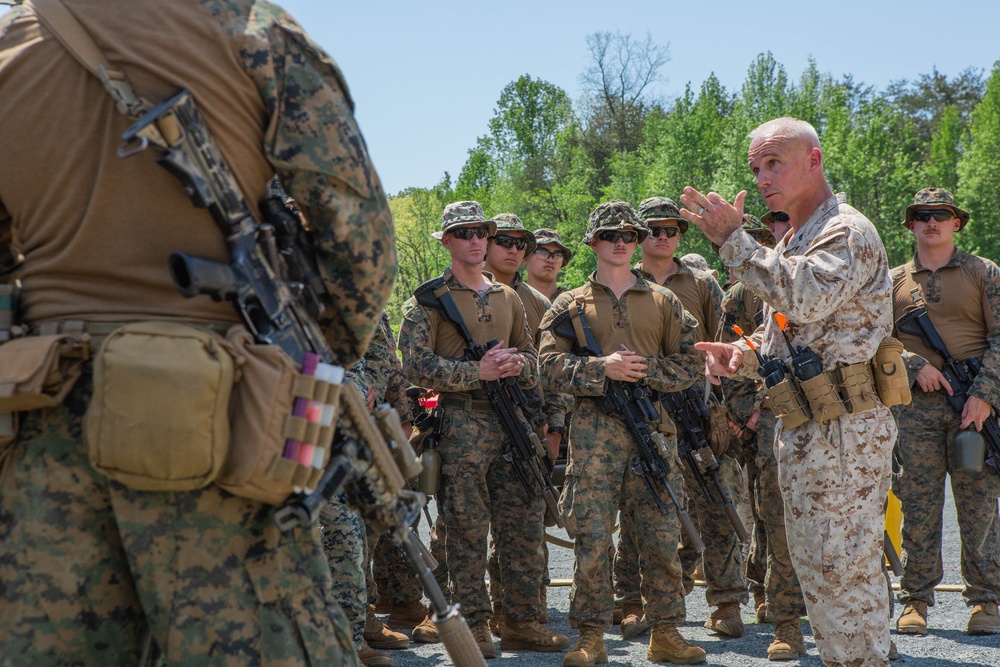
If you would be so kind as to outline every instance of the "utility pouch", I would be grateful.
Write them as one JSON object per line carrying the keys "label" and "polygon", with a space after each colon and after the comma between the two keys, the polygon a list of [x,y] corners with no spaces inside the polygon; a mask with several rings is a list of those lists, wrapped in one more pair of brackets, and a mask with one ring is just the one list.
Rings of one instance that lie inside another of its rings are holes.
{"label": "utility pouch", "polygon": [[814,420],[818,423],[822,423],[846,414],[847,410],[837,391],[837,387],[832,380],[829,373],[822,372],[806,381],[799,381],[799,386],[807,401]]}
{"label": "utility pouch", "polygon": [[90,352],[89,336],[85,334],[58,334],[42,336],[31,336],[14,339],[0,345],[0,413],[25,411],[53,407],[61,403],[82,373],[83,363],[89,358]]}
{"label": "utility pouch", "polygon": [[718,404],[714,404],[709,407],[708,428],[708,439],[710,443],[712,451],[716,456],[721,458],[730,448],[732,441],[732,434],[729,429],[729,423],[728,412],[725,406]]}
{"label": "utility pouch", "polygon": [[771,387],[766,388],[763,405],[772,411],[776,418],[781,419],[785,429],[795,428],[807,422],[812,417],[804,397],[790,377],[786,376],[782,381]]}
{"label": "utility pouch", "polygon": [[[312,375],[302,375],[293,360],[279,346],[256,343],[249,331],[242,326],[234,326],[226,335],[234,347],[241,378],[234,388],[229,414],[232,446],[215,483],[235,495],[278,506],[297,489],[315,487],[329,459],[339,405],[340,382],[328,382]],[[313,420],[292,414],[298,398],[320,408]],[[285,457],[286,441],[299,443],[295,458]],[[313,446],[306,451],[302,443]]]}
{"label": "utility pouch", "polygon": [[219,335],[176,322],[150,321],[126,324],[108,335],[94,359],[92,399],[84,420],[84,431],[92,467],[112,479],[139,491],[186,491],[204,487],[216,478],[228,453],[230,441],[228,411],[234,380],[232,346]]}
{"label": "utility pouch", "polygon": [[908,405],[911,401],[912,397],[906,368],[902,358],[903,344],[893,337],[887,336],[880,343],[871,364],[872,372],[876,391],[883,404],[887,407],[892,407],[898,405]]}
{"label": "utility pouch", "polygon": [[836,372],[844,398],[844,403],[849,413],[855,414],[875,408],[878,403],[878,399],[873,381],[869,363],[857,363],[837,368]]}

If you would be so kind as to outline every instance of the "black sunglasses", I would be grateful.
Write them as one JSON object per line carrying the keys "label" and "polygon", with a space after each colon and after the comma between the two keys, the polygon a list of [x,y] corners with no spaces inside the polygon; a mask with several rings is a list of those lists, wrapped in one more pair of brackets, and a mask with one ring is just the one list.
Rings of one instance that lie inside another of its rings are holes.
{"label": "black sunglasses", "polygon": [[945,222],[955,217],[955,214],[949,210],[935,209],[937,210],[921,210],[913,212],[912,220],[925,223],[929,221],[933,217],[934,220],[938,222]]}
{"label": "black sunglasses", "polygon": [[626,244],[636,243],[638,239],[638,233],[634,231],[616,231],[606,230],[598,233],[598,239],[606,242],[616,243],[620,240]]}
{"label": "black sunglasses", "polygon": [[493,237],[493,241],[498,245],[504,248],[515,248],[518,250],[524,250],[526,247],[528,242],[526,238],[503,235],[497,235]]}
{"label": "black sunglasses", "polygon": [[565,253],[560,250],[554,251],[550,251],[544,248],[537,248],[533,254],[542,256],[546,259],[550,259],[563,260],[565,257]]}
{"label": "black sunglasses", "polygon": [[665,235],[667,239],[672,238],[678,235],[680,231],[678,227],[672,226],[650,226],[650,235],[654,238],[658,238],[662,235]]}
{"label": "black sunglasses", "polygon": [[485,239],[489,237],[489,228],[484,226],[480,226],[478,227],[462,227],[448,232],[456,238],[468,241],[474,236],[480,239]]}

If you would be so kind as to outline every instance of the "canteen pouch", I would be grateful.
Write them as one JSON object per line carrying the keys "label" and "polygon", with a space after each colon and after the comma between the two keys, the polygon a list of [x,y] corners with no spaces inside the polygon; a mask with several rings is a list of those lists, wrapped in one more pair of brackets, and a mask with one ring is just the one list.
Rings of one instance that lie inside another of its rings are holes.
{"label": "canteen pouch", "polygon": [[772,411],[775,417],[782,420],[784,429],[795,428],[807,422],[812,417],[805,400],[798,388],[792,381],[790,376],[786,376],[782,381],[771,387],[765,389],[765,396],[763,400],[763,405]]}
{"label": "canteen pouch", "polygon": [[818,423],[822,423],[838,417],[846,413],[846,408],[837,391],[837,387],[832,381],[828,373],[823,372],[818,375],[805,381],[799,381],[799,386],[807,401],[814,420]]}
{"label": "canteen pouch", "polygon": [[[875,408],[878,403],[878,399],[873,382],[869,363],[857,363],[838,368],[835,370],[844,398],[844,404],[850,413],[855,414]],[[905,378],[905,369],[901,369]]]}
{"label": "canteen pouch", "polygon": [[228,411],[234,380],[234,364],[230,344],[217,334],[175,322],[149,321],[126,324],[108,335],[94,359],[92,399],[83,423],[92,467],[114,480],[141,491],[187,491],[205,487],[217,477],[230,447]]}
{"label": "canteen pouch", "polygon": [[880,343],[871,363],[872,372],[876,391],[883,404],[887,407],[892,407],[898,405],[908,405],[912,399],[909,381],[906,368],[902,358],[903,344],[893,337],[887,336]]}
{"label": "canteen pouch", "polygon": [[[294,361],[278,346],[256,343],[248,330],[237,325],[227,332],[227,339],[235,348],[240,377],[234,388],[229,414],[232,446],[215,483],[232,494],[273,505],[279,505],[298,489],[314,489],[330,457],[340,386],[301,374]],[[297,398],[335,406],[332,422],[327,426],[293,415],[293,409]],[[285,444],[289,439],[315,446],[308,464],[284,456]]]}

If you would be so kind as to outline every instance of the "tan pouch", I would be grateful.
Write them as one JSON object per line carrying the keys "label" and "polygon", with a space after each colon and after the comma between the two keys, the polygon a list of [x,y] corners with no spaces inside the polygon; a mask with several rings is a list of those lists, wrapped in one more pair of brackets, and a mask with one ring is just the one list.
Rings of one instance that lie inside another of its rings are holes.
{"label": "tan pouch", "polygon": [[802,394],[788,375],[783,380],[774,386],[765,389],[765,396],[763,400],[763,405],[772,411],[776,418],[782,419],[784,429],[795,428],[805,423],[811,419],[811,414]]}
{"label": "tan pouch", "polygon": [[872,372],[876,391],[882,403],[888,407],[899,405],[908,405],[912,398],[909,381],[906,368],[902,358],[903,344],[893,337],[887,336],[880,343],[871,364]]}
{"label": "tan pouch", "polygon": [[135,489],[147,491],[186,491],[204,487],[213,481],[221,468],[229,448],[230,436],[228,410],[234,379],[232,348],[221,336],[176,322],[148,321],[127,324],[108,335],[95,358],[93,395],[83,424],[92,466],[110,478]]}
{"label": "tan pouch", "polygon": [[83,364],[90,355],[89,335],[83,334],[59,334],[43,336],[32,336],[14,339],[0,345],[0,412],[16,412],[53,407],[60,404],[81,375]]}
{"label": "tan pouch", "polygon": [[822,423],[846,414],[847,410],[837,391],[837,387],[832,381],[828,373],[823,372],[818,375],[805,381],[799,381],[800,388],[807,401],[814,420],[818,423]]}
{"label": "tan pouch", "polygon": [[836,372],[844,398],[844,402],[849,412],[855,414],[872,409],[877,405],[878,399],[873,382],[869,363],[857,363],[837,368]]}
{"label": "tan pouch", "polygon": [[[226,335],[235,348],[241,378],[234,388],[230,412],[232,447],[215,484],[233,494],[278,506],[297,489],[313,489],[318,481],[329,458],[336,420],[336,413],[328,427],[293,415],[295,400],[300,398],[334,406],[335,412],[338,405],[340,385],[325,382],[313,376],[303,376],[291,358],[279,346],[258,344],[243,326],[235,326]],[[289,439],[312,444],[314,449],[310,462],[305,464],[284,456],[285,444]],[[320,448],[321,453],[317,459],[315,448]]]}
{"label": "tan pouch", "polygon": [[708,440],[711,446],[712,452],[718,457],[722,457],[730,448],[732,440],[732,434],[729,429],[729,424],[728,411],[724,405],[714,404],[709,407],[708,430]]}

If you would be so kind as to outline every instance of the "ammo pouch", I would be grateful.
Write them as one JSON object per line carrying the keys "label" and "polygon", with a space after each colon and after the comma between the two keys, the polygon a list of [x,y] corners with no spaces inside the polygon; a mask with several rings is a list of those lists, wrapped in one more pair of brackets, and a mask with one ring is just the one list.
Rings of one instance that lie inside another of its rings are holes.
{"label": "ammo pouch", "polygon": [[82,373],[83,365],[90,355],[90,342],[87,334],[58,334],[17,338],[0,345],[0,449],[13,442],[17,435],[18,412],[53,407],[61,403]]}
{"label": "ammo pouch", "polygon": [[[232,443],[229,453],[215,482],[218,486],[235,495],[278,506],[297,489],[315,487],[330,456],[341,384],[301,374],[292,359],[278,346],[255,343],[249,331],[238,325],[229,330],[227,338],[234,348],[241,378],[234,388],[229,412]],[[332,407],[333,415],[326,427],[303,416],[293,416],[293,409],[297,398]],[[285,458],[284,451],[288,439],[313,445],[309,461],[303,457],[309,450],[299,450],[300,458]]]}
{"label": "ammo pouch", "polygon": [[84,433],[92,466],[107,477],[135,489],[146,491],[187,491],[204,487],[216,478],[228,453],[230,440],[228,409],[234,382],[233,347],[217,334],[168,320],[128,323],[108,335],[94,359],[92,399],[84,421]]}
{"label": "ammo pouch", "polygon": [[854,414],[866,411],[875,408],[879,402],[872,376],[870,363],[857,363],[837,368],[834,372],[838,380],[843,397],[843,403],[847,411]]}
{"label": "ammo pouch", "polygon": [[822,372],[806,381],[799,381],[799,386],[806,399],[814,420],[818,423],[822,423],[838,417],[848,412],[837,391],[837,387],[832,380],[831,373]]}
{"label": "ammo pouch", "polygon": [[784,430],[797,427],[807,422],[812,417],[803,395],[793,380],[791,374],[786,374],[785,378],[780,382],[772,387],[765,388],[765,394],[762,404],[773,412],[776,418],[782,420]]}
{"label": "ammo pouch", "polygon": [[882,403],[888,407],[899,405],[908,405],[911,401],[911,395],[910,386],[905,365],[902,359],[903,344],[893,337],[888,336],[881,341],[873,359],[871,365],[875,388]]}

